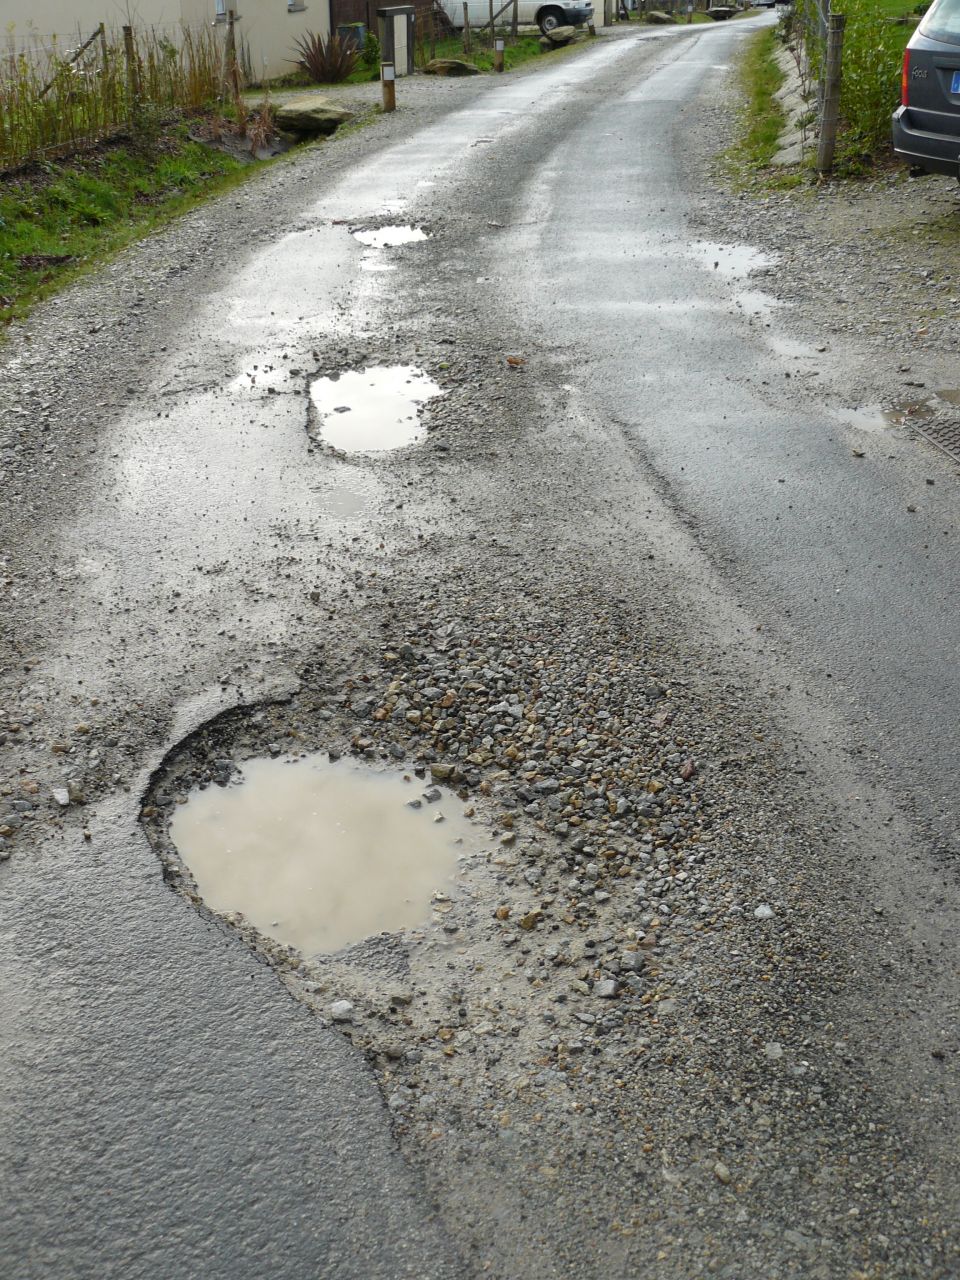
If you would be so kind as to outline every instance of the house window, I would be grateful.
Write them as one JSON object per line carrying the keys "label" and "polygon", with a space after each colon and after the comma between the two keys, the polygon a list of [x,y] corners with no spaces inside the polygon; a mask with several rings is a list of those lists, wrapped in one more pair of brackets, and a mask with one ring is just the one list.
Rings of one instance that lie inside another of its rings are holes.
{"label": "house window", "polygon": [[287,0],[287,8],[288,12],[304,12],[307,6],[300,0]]}
{"label": "house window", "polygon": [[227,16],[227,0],[215,0],[215,20],[218,22],[222,22],[226,20]]}

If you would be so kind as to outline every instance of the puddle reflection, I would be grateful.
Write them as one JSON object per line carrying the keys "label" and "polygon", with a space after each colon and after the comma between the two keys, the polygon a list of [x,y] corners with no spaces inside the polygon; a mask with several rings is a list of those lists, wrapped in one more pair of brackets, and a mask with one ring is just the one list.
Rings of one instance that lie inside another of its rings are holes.
{"label": "puddle reflection", "polygon": [[378,366],[317,380],[311,388],[311,396],[322,419],[321,436],[326,443],[344,452],[380,452],[398,448],[418,442],[425,433],[418,416],[421,404],[441,393],[441,388],[421,370],[411,366],[382,367]]}
{"label": "puddle reflection", "polygon": [[351,233],[361,243],[369,247],[376,248],[393,247],[423,241],[429,238],[423,227],[405,226],[390,226],[374,229],[365,229],[355,230]]}

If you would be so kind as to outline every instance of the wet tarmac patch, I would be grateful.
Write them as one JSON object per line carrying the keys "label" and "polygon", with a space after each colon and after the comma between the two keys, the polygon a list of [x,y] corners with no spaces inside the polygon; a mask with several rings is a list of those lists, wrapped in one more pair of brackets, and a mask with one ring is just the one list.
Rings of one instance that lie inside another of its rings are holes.
{"label": "wet tarmac patch", "polygon": [[771,334],[766,338],[774,353],[784,358],[799,360],[818,359],[820,354],[812,346],[781,334]]}
{"label": "wet tarmac patch", "polygon": [[945,388],[936,391],[936,396],[945,403],[955,406],[960,406],[960,389],[954,388]]}
{"label": "wet tarmac patch", "polygon": [[352,235],[362,244],[368,247],[375,248],[395,247],[423,241],[429,238],[427,233],[423,228],[410,225],[402,226],[397,225],[371,229],[357,229],[352,231]]}
{"label": "wet tarmac patch", "polygon": [[282,390],[289,390],[291,381],[301,370],[295,370],[266,361],[262,363],[251,365],[229,383],[229,391],[249,391],[264,394],[273,394]]}
{"label": "wet tarmac patch", "polygon": [[378,772],[351,761],[330,761],[324,753],[291,760],[258,758],[244,762],[239,784],[194,791],[174,812],[169,833],[208,907],[219,914],[241,913],[260,933],[308,954],[330,953],[371,936],[412,928],[429,919],[433,895],[449,890],[461,854],[479,848],[480,832],[463,816],[455,794],[397,773]]}
{"label": "wet tarmac patch", "polygon": [[421,370],[412,366],[375,366],[317,380],[311,388],[311,396],[322,422],[320,434],[325,443],[343,452],[383,452],[416,443],[425,435],[420,419],[420,405],[442,393],[440,387]]}

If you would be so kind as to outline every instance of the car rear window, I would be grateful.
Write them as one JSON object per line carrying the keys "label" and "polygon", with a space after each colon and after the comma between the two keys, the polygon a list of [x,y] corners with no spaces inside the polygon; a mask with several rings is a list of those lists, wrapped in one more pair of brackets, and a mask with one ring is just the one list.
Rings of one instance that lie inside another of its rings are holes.
{"label": "car rear window", "polygon": [[935,0],[920,24],[919,33],[927,38],[960,44],[960,0]]}

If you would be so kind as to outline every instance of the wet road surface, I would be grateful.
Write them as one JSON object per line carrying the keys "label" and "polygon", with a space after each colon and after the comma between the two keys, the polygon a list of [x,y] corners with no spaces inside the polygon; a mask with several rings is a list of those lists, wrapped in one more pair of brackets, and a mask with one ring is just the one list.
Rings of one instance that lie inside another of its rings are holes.
{"label": "wet road surface", "polygon": [[[364,340],[379,348],[394,315],[416,309],[416,268],[356,270],[391,264],[350,235],[351,229],[401,221],[420,226],[459,205],[475,230],[443,263],[456,285],[448,313],[429,322],[455,331],[458,306],[514,310],[534,343],[575,353],[564,367],[577,411],[616,428],[617,450],[638,455],[637,495],[656,489],[699,547],[725,590],[804,662],[836,683],[833,730],[841,740],[852,722],[942,828],[956,829],[957,677],[952,658],[954,491],[930,459],[899,445],[896,468],[851,455],[862,434],[842,428],[817,406],[781,403],[784,370],[773,306],[749,271],[763,264],[689,247],[677,147],[696,122],[697,89],[729,69],[748,26],[621,39],[543,73],[484,89],[469,107],[363,162],[316,199],[304,190],[288,234],[241,263],[234,277],[170,320],[169,351],[150,368],[151,389],[136,409],[109,423],[102,442],[102,498],[64,524],[60,554],[70,567],[73,597],[36,674],[60,688],[65,718],[81,671],[84,698],[117,699],[118,668],[129,698],[139,686],[162,735],[120,792],[86,815],[91,840],[69,827],[30,858],[11,861],[2,935],[5,1037],[2,1140],[9,1181],[2,1245],[18,1276],[459,1276],[465,1266],[394,1147],[383,1103],[356,1054],[288,997],[236,937],[170,894],[136,825],[138,799],[162,748],[221,707],[291,686],[308,588],[326,599],[349,588],[351,561],[332,547],[354,523],[368,541],[390,490],[389,472],[350,461],[316,468],[308,380],[311,339],[343,333],[343,367],[361,366]],[[392,536],[410,539],[432,515],[430,491]],[[583,539],[604,526],[600,503]],[[611,563],[630,554],[629,544],[610,549]],[[923,515],[905,511],[920,490]]]}

